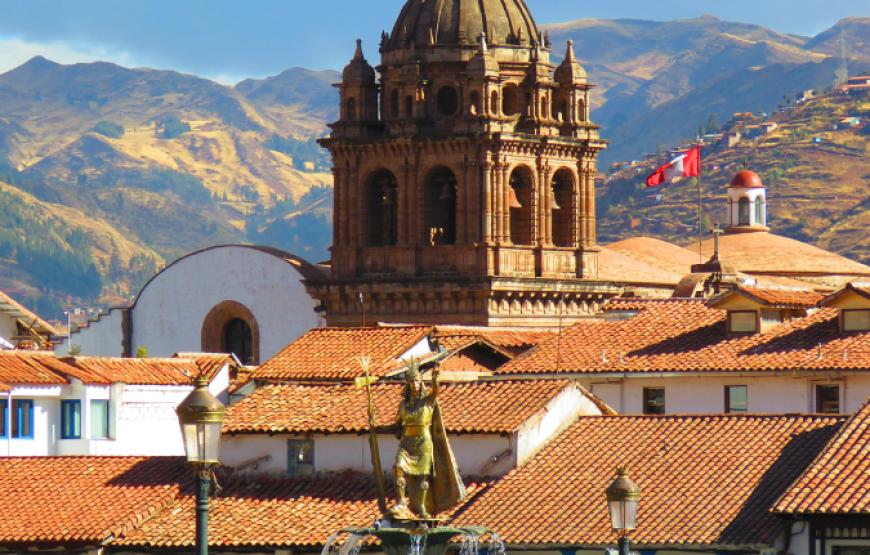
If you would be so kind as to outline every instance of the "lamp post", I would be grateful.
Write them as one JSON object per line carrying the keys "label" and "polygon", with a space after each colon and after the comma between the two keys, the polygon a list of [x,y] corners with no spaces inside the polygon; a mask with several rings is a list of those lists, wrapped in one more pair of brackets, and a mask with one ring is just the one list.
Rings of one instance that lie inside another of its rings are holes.
{"label": "lamp post", "polygon": [[629,555],[630,543],[628,532],[635,529],[635,521],[641,490],[629,477],[627,467],[621,465],[616,472],[616,477],[606,489],[605,494],[608,502],[612,529],[619,535],[618,546],[619,555]]}
{"label": "lamp post", "polygon": [[178,416],[188,463],[195,471],[196,508],[196,555],[208,555],[208,525],[209,493],[211,482],[211,470],[220,464],[218,457],[222,424],[226,409],[222,403],[208,391],[208,379],[201,376],[194,380],[195,389],[180,403],[176,410]]}

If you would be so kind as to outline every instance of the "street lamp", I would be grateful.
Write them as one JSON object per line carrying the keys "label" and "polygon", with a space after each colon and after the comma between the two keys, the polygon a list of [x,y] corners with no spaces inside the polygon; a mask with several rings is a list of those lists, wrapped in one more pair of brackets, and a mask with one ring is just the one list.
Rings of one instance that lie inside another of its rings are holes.
{"label": "street lamp", "polygon": [[605,494],[608,501],[612,529],[619,535],[618,546],[619,555],[629,555],[630,543],[628,532],[635,529],[635,521],[641,490],[629,477],[627,467],[619,466],[616,471],[617,476],[605,490]]}
{"label": "street lamp", "polygon": [[188,464],[193,467],[196,477],[195,487],[196,491],[196,555],[208,555],[208,525],[209,493],[211,482],[211,470],[219,464],[218,456],[222,423],[226,409],[222,403],[208,391],[208,379],[202,376],[194,379],[195,388],[179,405],[176,410],[181,428]]}

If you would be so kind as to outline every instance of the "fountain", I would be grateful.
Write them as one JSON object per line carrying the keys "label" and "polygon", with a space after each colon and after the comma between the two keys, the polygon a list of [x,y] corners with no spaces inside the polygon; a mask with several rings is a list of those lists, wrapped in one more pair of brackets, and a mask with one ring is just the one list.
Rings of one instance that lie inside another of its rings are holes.
{"label": "fountain", "polygon": [[360,548],[373,538],[380,540],[380,548],[388,555],[444,555],[451,542],[457,537],[461,539],[459,555],[480,555],[480,537],[489,535],[489,548],[485,552],[489,555],[505,555],[504,544],[495,532],[485,527],[468,527],[460,528],[445,526],[429,527],[425,525],[413,528],[396,526],[388,520],[380,520],[372,527],[352,527],[343,529],[335,533],[327,540],[321,555],[358,555]]}

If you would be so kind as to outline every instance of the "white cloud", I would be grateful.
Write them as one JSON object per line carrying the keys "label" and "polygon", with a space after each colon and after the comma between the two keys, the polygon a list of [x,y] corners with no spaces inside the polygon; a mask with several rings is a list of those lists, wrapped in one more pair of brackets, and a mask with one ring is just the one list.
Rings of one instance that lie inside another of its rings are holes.
{"label": "white cloud", "polygon": [[29,42],[19,38],[0,36],[0,74],[19,66],[34,57],[40,55],[50,60],[63,64],[68,64],[98,61],[105,61],[128,67],[134,67],[138,65],[129,52],[118,50],[112,50],[104,47],[85,44],[68,43],[61,41],[46,43]]}

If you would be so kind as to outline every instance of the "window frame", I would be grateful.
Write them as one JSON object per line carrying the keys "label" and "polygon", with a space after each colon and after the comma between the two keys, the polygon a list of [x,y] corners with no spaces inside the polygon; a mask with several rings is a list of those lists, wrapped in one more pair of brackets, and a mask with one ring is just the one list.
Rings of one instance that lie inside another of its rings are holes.
{"label": "window frame", "polygon": [[[10,412],[9,432],[11,434],[11,439],[34,439],[34,403],[33,399],[17,399],[13,398],[12,409]],[[27,406],[27,418],[30,435],[23,435],[20,433],[22,409],[22,405]],[[12,434],[12,418],[13,410],[16,418],[15,424],[18,429],[16,434]]]}
{"label": "window frame", "polygon": [[[313,439],[309,438],[293,438],[287,440],[287,473],[289,476],[300,477],[312,476],[315,472],[315,443]],[[291,454],[291,446],[301,444],[309,444],[311,457],[310,463],[304,463],[300,464],[293,460],[292,453],[299,453],[298,449],[294,449]],[[299,473],[299,467],[311,467],[311,472],[306,474]]]}
{"label": "window frame", "polygon": [[[666,406],[665,387],[643,387],[643,405],[642,409],[644,415],[662,415],[666,414]],[[650,397],[649,392],[656,391],[661,390],[661,412],[650,412]]]}
{"label": "window frame", "polygon": [[0,422],[0,439],[5,439],[9,438],[10,428],[10,421],[11,413],[9,410],[9,404],[7,398],[0,399]]}
{"label": "window frame", "polygon": [[[90,439],[111,439],[111,426],[110,421],[111,405],[108,400],[100,399],[90,399],[89,416],[89,425]],[[94,424],[96,420],[94,414],[94,403],[105,403],[105,419],[104,423],[105,427],[105,436],[99,437],[94,435]]]}
{"label": "window frame", "polygon": [[[758,333],[760,328],[759,321],[759,315],[758,311],[752,310],[729,310],[727,318],[728,332],[738,334],[751,334]],[[753,330],[749,331],[737,331],[733,330],[732,321],[732,316],[736,314],[751,314],[754,316],[755,326]]]}
{"label": "window frame", "polygon": [[[815,412],[818,414],[842,414],[842,398],[841,400],[842,389],[839,383],[815,383],[814,392],[814,398]],[[822,399],[820,393],[822,388],[836,388],[837,392],[837,412],[823,411]]]}
{"label": "window frame", "polygon": [[870,314],[870,309],[841,309],[841,328],[844,333],[858,333],[866,331],[870,331],[870,325],[866,328],[856,329],[847,329],[846,324],[846,317],[847,313],[866,313]]}
{"label": "window frame", "polygon": [[[738,384],[736,385],[725,385],[724,390],[725,401],[724,410],[726,414],[748,414],[748,386],[743,384]],[[731,392],[732,388],[737,388],[739,387],[745,389],[745,400],[746,404],[744,410],[734,410],[731,406]]]}
{"label": "window frame", "polygon": [[748,196],[743,196],[738,199],[738,225],[751,225],[751,215],[750,202]]}
{"label": "window frame", "polygon": [[[82,439],[82,419],[81,400],[75,399],[62,399],[60,402],[60,440],[69,440]],[[66,407],[77,407],[78,419],[78,426],[77,433],[68,433],[67,426],[69,425]]]}

